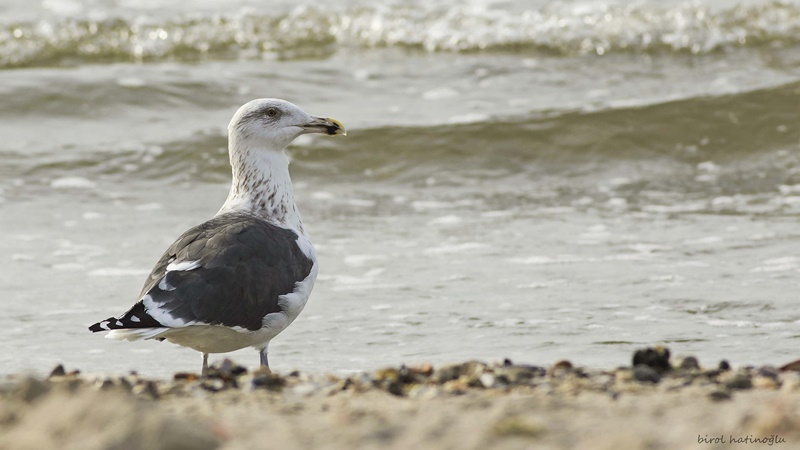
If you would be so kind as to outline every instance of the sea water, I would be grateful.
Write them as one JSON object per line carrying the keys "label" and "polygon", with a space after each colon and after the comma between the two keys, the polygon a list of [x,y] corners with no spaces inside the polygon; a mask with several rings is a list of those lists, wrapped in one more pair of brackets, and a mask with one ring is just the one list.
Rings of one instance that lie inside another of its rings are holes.
{"label": "sea water", "polygon": [[[212,217],[227,195],[229,176],[225,128],[236,107],[256,97],[284,97],[315,115],[335,117],[347,126],[348,137],[303,136],[289,148],[297,202],[320,257],[320,276],[304,313],[269,346],[273,369],[342,372],[373,369],[386,364],[510,359],[539,365],[569,358],[575,364],[606,367],[628,364],[633,349],[661,344],[712,367],[724,358],[735,364],[780,364],[797,358],[800,324],[797,294],[800,283],[800,1],[550,1],[314,2],[203,1],[189,8],[177,1],[50,0],[37,3],[10,0],[0,5],[0,247],[0,373],[48,370],[58,363],[86,371],[136,371],[153,377],[200,368],[200,354],[168,343],[110,341],[88,331],[87,325],[123,312],[136,301],[144,279],[165,248],[186,229]],[[248,348],[232,355],[240,362],[255,367],[257,354]]]}

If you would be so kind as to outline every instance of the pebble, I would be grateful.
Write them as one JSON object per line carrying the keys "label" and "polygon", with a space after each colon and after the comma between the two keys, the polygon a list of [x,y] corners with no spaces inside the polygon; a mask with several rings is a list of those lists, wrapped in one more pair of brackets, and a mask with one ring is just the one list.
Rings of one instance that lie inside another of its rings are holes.
{"label": "pebble", "polygon": [[641,382],[658,383],[661,381],[661,377],[658,371],[651,367],[643,364],[639,364],[634,367],[633,372],[633,378],[636,380]]}
{"label": "pebble", "polygon": [[187,372],[175,373],[172,382],[145,380],[134,374],[116,377],[80,376],[78,371],[67,372],[63,365],[56,366],[46,380],[27,378],[5,384],[1,392],[12,392],[26,402],[32,402],[49,392],[53,386],[74,391],[85,385],[96,390],[128,392],[147,398],[158,399],[164,396],[192,396],[201,392],[206,395],[232,389],[263,389],[286,395],[333,395],[345,391],[358,393],[379,390],[395,396],[419,398],[432,398],[449,395],[461,395],[473,389],[508,390],[523,386],[563,392],[579,392],[586,389],[616,395],[621,392],[638,392],[650,385],[661,384],[663,390],[676,390],[691,386],[703,389],[712,400],[723,400],[730,397],[732,391],[750,389],[780,389],[788,391],[800,389],[800,371],[793,369],[792,363],[778,368],[769,365],[758,367],[746,366],[734,372],[724,359],[718,369],[701,371],[697,358],[688,355],[675,361],[675,370],[671,370],[669,349],[662,347],[638,349],[633,355],[633,365],[609,371],[591,371],[562,359],[546,369],[540,366],[515,363],[508,359],[489,364],[476,360],[436,367],[428,363],[417,366],[384,367],[371,373],[361,372],[342,378],[331,375],[318,376],[296,371],[284,376],[260,368],[251,372],[228,358],[211,366],[206,375]]}
{"label": "pebble", "polygon": [[205,379],[200,382],[201,388],[211,392],[218,392],[224,389],[226,385],[224,381],[220,379]]}
{"label": "pebble", "polygon": [[709,393],[708,396],[711,400],[715,401],[719,401],[730,400],[732,397],[731,393],[727,391],[723,390],[716,390]]}
{"label": "pebble", "polygon": [[669,348],[660,347],[649,348],[638,350],[634,353],[632,365],[635,367],[639,365],[647,366],[653,369],[660,374],[666,373],[672,369],[669,362],[670,354]]}
{"label": "pebble", "polygon": [[555,363],[548,369],[547,374],[551,377],[560,377],[572,372],[574,368],[573,364],[567,360],[560,360]]}
{"label": "pebble", "polygon": [[765,377],[775,380],[777,380],[779,376],[780,372],[776,367],[767,365],[760,367],[757,373],[758,376]]}
{"label": "pebble", "polygon": [[210,378],[218,378],[227,381],[235,380],[237,376],[247,373],[247,369],[227,358],[221,362],[213,364],[209,367],[205,377]]}
{"label": "pebble", "polygon": [[780,387],[779,382],[774,378],[762,376],[758,375],[752,379],[752,387],[762,389],[776,389]]}
{"label": "pebble", "polygon": [[730,389],[736,390],[740,390],[749,389],[753,387],[752,378],[748,373],[744,372],[736,372],[729,380],[725,382],[725,386]]}
{"label": "pebble", "polygon": [[260,373],[256,372],[253,377],[251,382],[252,388],[261,388],[273,391],[281,391],[287,383],[285,379],[279,375],[264,371]]}
{"label": "pebble", "polygon": [[490,388],[494,387],[497,383],[497,377],[492,373],[482,373],[479,378],[480,385],[485,388]]}
{"label": "pebble", "polygon": [[698,360],[692,356],[688,356],[681,359],[678,365],[678,369],[687,371],[691,370],[699,370],[700,366]]}
{"label": "pebble", "polygon": [[195,381],[200,378],[199,377],[196,373],[186,372],[179,372],[174,374],[173,379],[176,381],[182,380],[189,381]]}
{"label": "pebble", "polygon": [[527,384],[531,384],[536,378],[540,378],[546,376],[546,369],[542,367],[529,365],[502,365],[504,366],[494,368],[494,373],[497,377],[499,382],[510,385]]}
{"label": "pebble", "polygon": [[49,378],[64,376],[66,375],[65,367],[61,364],[59,364],[52,370],[49,376]]}
{"label": "pebble", "polygon": [[431,376],[434,372],[434,368],[430,363],[426,363],[421,366],[417,367],[409,367],[408,369],[409,373],[420,376],[427,377]]}
{"label": "pebble", "polygon": [[453,380],[455,380],[463,376],[479,376],[484,371],[486,364],[474,360],[463,363],[445,366],[436,371],[432,375],[432,381],[441,384]]}
{"label": "pebble", "polygon": [[154,381],[144,381],[140,383],[133,387],[132,392],[133,394],[145,397],[148,397],[155,400],[160,398],[160,396],[157,385]]}
{"label": "pebble", "polygon": [[793,361],[784,365],[779,368],[780,371],[800,371],[800,359]]}

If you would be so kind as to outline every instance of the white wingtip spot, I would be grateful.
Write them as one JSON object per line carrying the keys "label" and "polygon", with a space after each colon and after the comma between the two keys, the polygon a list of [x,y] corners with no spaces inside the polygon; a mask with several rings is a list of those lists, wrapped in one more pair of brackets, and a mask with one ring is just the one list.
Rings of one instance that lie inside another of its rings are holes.
{"label": "white wingtip spot", "polygon": [[181,261],[179,262],[172,262],[167,266],[166,270],[167,272],[174,271],[187,271],[192,270],[200,266],[200,261]]}
{"label": "white wingtip spot", "polygon": [[122,327],[123,325],[123,323],[119,320],[117,320],[116,323],[116,325]]}
{"label": "white wingtip spot", "polygon": [[139,316],[132,315],[130,318],[131,321],[136,323],[141,322],[140,318],[137,317]]}
{"label": "white wingtip spot", "polygon": [[99,324],[100,328],[104,329],[105,330],[110,330],[109,326],[107,321],[104,321]]}

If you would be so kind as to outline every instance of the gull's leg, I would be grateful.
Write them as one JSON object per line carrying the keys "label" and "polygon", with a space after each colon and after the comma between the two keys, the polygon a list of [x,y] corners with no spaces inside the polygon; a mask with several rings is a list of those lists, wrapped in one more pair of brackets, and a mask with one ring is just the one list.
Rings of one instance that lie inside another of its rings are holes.
{"label": "gull's leg", "polygon": [[268,372],[272,372],[269,368],[268,359],[268,347],[264,347],[264,348],[260,350],[260,363]]}
{"label": "gull's leg", "polygon": [[208,353],[203,353],[203,362],[201,375],[206,375],[208,371]]}

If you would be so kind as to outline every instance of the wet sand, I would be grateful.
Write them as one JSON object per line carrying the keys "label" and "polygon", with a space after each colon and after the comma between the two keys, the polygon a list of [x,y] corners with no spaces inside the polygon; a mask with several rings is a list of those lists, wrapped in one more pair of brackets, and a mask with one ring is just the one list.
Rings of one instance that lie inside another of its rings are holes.
{"label": "wet sand", "polygon": [[706,368],[692,358],[671,359],[666,348],[640,350],[627,365],[606,369],[577,368],[565,360],[546,368],[504,360],[488,364],[475,361],[443,366],[393,367],[344,377],[296,372],[273,374],[259,370],[249,371],[226,359],[205,376],[180,372],[171,380],[146,379],[135,375],[98,375],[69,372],[58,366],[47,379],[14,375],[0,380],[0,449],[145,449],[376,448],[509,449],[526,448],[579,449],[796,448],[800,443],[800,361],[779,367],[733,367],[725,361]]}

